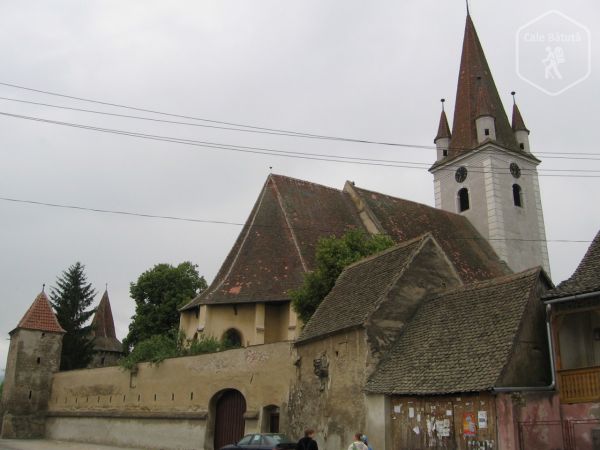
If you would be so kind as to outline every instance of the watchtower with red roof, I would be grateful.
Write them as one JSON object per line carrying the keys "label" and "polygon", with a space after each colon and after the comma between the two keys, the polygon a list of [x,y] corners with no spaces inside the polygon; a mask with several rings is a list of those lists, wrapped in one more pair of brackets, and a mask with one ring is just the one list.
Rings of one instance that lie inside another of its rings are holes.
{"label": "watchtower with red roof", "polygon": [[46,294],[42,291],[36,298],[15,329],[10,332],[10,344],[0,410],[0,438],[29,438],[44,437],[45,415],[50,395],[52,375],[59,370],[63,336],[65,332],[58,321]]}

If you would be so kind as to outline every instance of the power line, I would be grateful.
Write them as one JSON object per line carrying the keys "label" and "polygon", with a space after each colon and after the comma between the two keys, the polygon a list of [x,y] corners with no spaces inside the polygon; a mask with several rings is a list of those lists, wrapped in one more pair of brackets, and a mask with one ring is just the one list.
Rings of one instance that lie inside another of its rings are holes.
{"label": "power line", "polygon": [[390,146],[399,147],[422,148],[430,149],[432,146],[405,144],[389,142],[383,142],[348,138],[315,134],[282,129],[271,128],[210,119],[172,113],[120,104],[80,97],[37,89],[8,83],[0,82],[0,85],[49,95],[108,106],[172,117],[211,123],[249,129],[258,132],[268,132],[274,134],[315,139],[335,140],[358,143]]}
{"label": "power line", "polygon": [[[222,125],[227,125],[226,127],[175,121],[164,120],[153,118],[113,113],[51,104],[4,97],[0,97],[1,100],[62,109],[95,114],[172,124],[210,128],[241,132],[250,132],[304,138],[331,140],[356,143],[419,149],[437,150],[436,146],[419,144],[413,144],[360,139],[303,132],[236,123],[196,117],[192,116],[165,112],[161,111],[75,96],[7,83],[0,81],[0,85],[38,93],[107,106],[160,115]],[[594,156],[600,156],[600,153],[540,152],[536,154],[545,154]],[[453,147],[449,150],[471,150],[468,148]]]}
{"label": "power line", "polygon": [[[62,204],[7,197],[1,196],[0,200],[13,203],[28,204],[32,205],[74,210],[88,212],[130,216],[144,218],[161,219],[188,222],[209,224],[239,226],[244,226],[246,223],[221,220],[203,219],[155,214],[139,213],[129,211],[108,209],[94,208],[75,205]],[[528,242],[545,242],[568,243],[590,243],[591,241],[585,240],[551,239],[553,240],[507,238],[487,239],[488,240],[506,240]],[[314,230],[322,232],[334,232],[337,230],[329,230],[310,227],[294,227],[294,230]],[[264,225],[255,223],[253,226],[261,228],[277,228],[286,229],[289,227],[277,225]],[[482,237],[454,237],[450,240],[487,240]]]}
{"label": "power line", "polygon": [[[107,133],[157,141],[175,143],[205,148],[224,150],[246,153],[330,162],[386,167],[417,169],[426,169],[429,165],[425,163],[405,161],[381,160],[301,152],[279,150],[260,147],[241,146],[230,144],[225,144],[181,138],[148,134],[123,130],[99,127],[69,122],[58,121],[37,117],[21,115],[4,112],[0,112],[0,115],[20,119],[93,131]],[[539,176],[574,178],[600,178],[600,175],[552,174],[540,173]],[[546,169],[550,171],[558,171],[581,172],[589,171],[593,169]],[[482,167],[471,166],[474,173],[489,173],[490,171]],[[503,171],[496,170],[493,172],[508,174],[509,170]],[[450,167],[439,170],[454,171]]]}

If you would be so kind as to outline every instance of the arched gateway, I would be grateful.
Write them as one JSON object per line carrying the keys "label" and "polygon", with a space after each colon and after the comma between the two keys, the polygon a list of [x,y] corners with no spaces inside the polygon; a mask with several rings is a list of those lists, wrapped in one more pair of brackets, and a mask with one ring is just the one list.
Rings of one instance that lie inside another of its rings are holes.
{"label": "arched gateway", "polygon": [[234,389],[229,389],[217,394],[215,407],[214,438],[214,450],[218,450],[225,445],[237,443],[244,436],[245,426],[244,414],[246,411],[246,402],[244,396],[238,391]]}

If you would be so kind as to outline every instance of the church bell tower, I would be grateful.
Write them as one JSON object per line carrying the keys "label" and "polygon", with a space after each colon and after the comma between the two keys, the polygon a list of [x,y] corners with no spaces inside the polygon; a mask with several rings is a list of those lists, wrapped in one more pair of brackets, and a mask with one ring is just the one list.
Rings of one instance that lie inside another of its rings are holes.
{"label": "church bell tower", "polygon": [[[514,272],[540,265],[550,275],[547,247],[537,168],[541,161],[532,154],[529,143],[529,132],[515,101],[513,105],[512,124],[508,120],[471,17],[467,14],[453,120],[451,132],[444,108],[441,114],[437,135],[434,141],[437,148],[437,160],[429,170],[434,176],[435,203],[437,208],[464,215],[489,242],[499,256]],[[456,236],[463,239],[469,236]]]}

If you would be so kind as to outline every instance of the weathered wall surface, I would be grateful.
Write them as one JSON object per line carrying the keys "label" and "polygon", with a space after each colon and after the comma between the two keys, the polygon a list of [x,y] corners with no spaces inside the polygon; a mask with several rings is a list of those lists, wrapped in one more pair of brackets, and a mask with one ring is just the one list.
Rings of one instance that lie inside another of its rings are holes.
{"label": "weathered wall surface", "polygon": [[[246,399],[246,432],[260,431],[263,408],[273,404],[286,411],[291,381],[295,373],[291,344],[282,342],[204,355],[169,359],[157,366],[141,363],[134,374],[116,367],[71,371],[56,374],[53,380],[47,425],[47,436],[51,438],[118,445],[137,445],[146,448],[181,449],[188,448],[212,450],[214,423],[214,396],[226,389],[237,389]],[[282,415],[281,428],[286,431],[287,423]]]}
{"label": "weathered wall surface", "polygon": [[583,450],[595,450],[592,440],[592,430],[600,427],[600,403],[561,404],[557,392],[529,392],[528,393],[500,394],[496,397],[499,449],[506,450],[534,449],[539,450],[553,450],[565,448]]}
{"label": "weathered wall surface", "polygon": [[[367,412],[366,397],[362,389],[366,380],[369,351],[364,331],[360,329],[356,329],[297,346],[297,377],[291,391],[289,410],[290,433],[294,436],[301,435],[303,429],[310,427],[316,430],[316,439],[321,450],[338,450],[348,446],[355,432],[367,432]],[[314,359],[320,359],[322,369],[326,369],[327,375],[321,370],[321,378],[315,374]],[[371,436],[373,448],[382,448],[377,440],[377,436]]]}
{"label": "weathered wall surface", "polygon": [[44,413],[48,404],[52,374],[59,369],[62,344],[62,335],[57,333],[44,332],[25,329],[18,329],[11,334],[10,345],[0,411],[1,425],[0,423],[1,436],[5,438],[32,438],[44,436]]}

